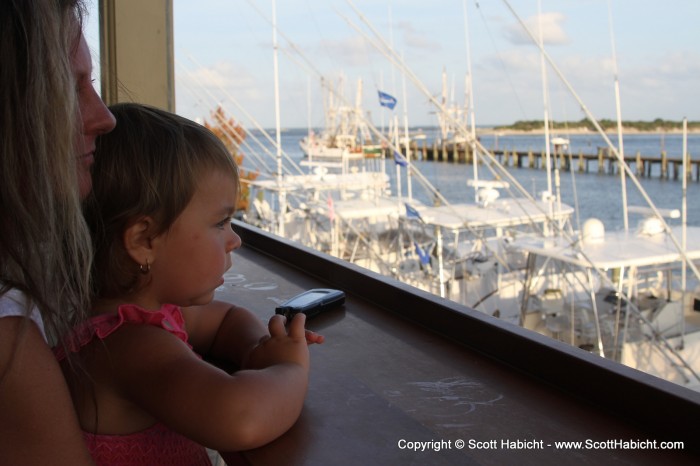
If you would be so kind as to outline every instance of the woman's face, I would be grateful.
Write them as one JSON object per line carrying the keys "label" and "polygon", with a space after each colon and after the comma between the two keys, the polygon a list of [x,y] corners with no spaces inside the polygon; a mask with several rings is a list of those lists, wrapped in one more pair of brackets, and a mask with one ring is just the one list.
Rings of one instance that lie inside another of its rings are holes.
{"label": "woman's face", "polygon": [[115,119],[93,87],[92,76],[92,64],[90,52],[82,33],[78,45],[72,50],[70,59],[72,71],[76,81],[79,107],[78,124],[79,132],[76,136],[77,166],[80,198],[84,199],[92,189],[91,167],[94,162],[95,141],[98,135],[107,133],[113,129],[116,123]]}

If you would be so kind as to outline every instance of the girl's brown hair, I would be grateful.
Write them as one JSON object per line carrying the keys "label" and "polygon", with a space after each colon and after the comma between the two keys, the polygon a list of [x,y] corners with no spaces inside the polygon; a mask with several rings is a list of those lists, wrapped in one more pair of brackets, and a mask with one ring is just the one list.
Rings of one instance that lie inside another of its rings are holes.
{"label": "girl's brown hair", "polygon": [[85,215],[91,230],[95,252],[94,277],[95,293],[98,298],[112,298],[133,292],[139,281],[139,267],[126,252],[123,242],[123,234],[133,221],[144,216],[152,217],[158,225],[154,235],[165,234],[191,200],[203,175],[213,170],[228,174],[240,189],[238,170],[233,158],[224,145],[212,132],[200,124],[160,109],[138,104],[124,103],[109,107],[117,122],[115,130],[98,138],[93,171],[93,191],[86,201]]}

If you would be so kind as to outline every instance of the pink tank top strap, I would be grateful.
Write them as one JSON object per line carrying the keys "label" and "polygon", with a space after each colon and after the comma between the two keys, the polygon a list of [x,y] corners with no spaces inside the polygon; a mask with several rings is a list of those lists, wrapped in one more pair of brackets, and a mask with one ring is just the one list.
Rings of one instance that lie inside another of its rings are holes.
{"label": "pink tank top strap", "polygon": [[191,347],[188,342],[188,336],[184,328],[184,320],[181,310],[178,306],[167,304],[163,305],[158,311],[150,311],[131,304],[120,305],[116,314],[104,314],[91,318],[75,328],[68,337],[64,340],[65,348],[60,345],[53,349],[59,361],[65,358],[65,351],[78,352],[96,338],[101,340],[106,338],[125,324],[139,324],[160,327],[176,336]]}

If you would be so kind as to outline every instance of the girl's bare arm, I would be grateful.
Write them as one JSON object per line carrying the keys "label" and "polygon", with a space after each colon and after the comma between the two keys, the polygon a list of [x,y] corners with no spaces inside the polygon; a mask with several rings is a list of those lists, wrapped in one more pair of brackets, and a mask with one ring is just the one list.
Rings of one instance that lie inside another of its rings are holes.
{"label": "girl's bare arm", "polygon": [[231,375],[201,360],[181,341],[169,333],[155,327],[137,326],[121,329],[104,340],[113,366],[112,374],[123,396],[160,421],[177,431],[210,448],[225,451],[233,451],[251,449],[272,441],[291,427],[301,413],[308,383],[309,361],[308,349],[304,333],[304,315],[294,320],[286,330],[282,316],[272,318],[269,327],[270,336],[257,346],[251,357],[256,367],[265,367],[258,370],[242,370]]}
{"label": "girl's bare arm", "polygon": [[220,301],[214,301],[208,305],[186,308],[182,308],[190,343],[199,354],[221,363],[230,369],[243,367],[249,353],[261,340],[269,335],[268,330],[256,315],[244,308]]}
{"label": "girl's bare arm", "polygon": [[[207,305],[182,308],[190,343],[197,352],[224,368],[231,370],[246,367],[249,354],[261,341],[270,335],[267,329],[256,315],[244,308],[220,301],[214,301]],[[323,343],[324,337],[306,329],[305,336],[307,343]]]}

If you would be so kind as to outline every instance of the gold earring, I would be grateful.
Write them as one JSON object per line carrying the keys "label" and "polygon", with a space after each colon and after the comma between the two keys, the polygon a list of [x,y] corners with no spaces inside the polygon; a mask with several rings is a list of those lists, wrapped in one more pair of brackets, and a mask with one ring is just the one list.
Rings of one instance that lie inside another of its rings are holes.
{"label": "gold earring", "polygon": [[144,265],[139,265],[139,269],[141,273],[145,275],[149,273],[150,271],[150,265],[148,261],[148,259],[146,259],[146,263],[144,267]]}

